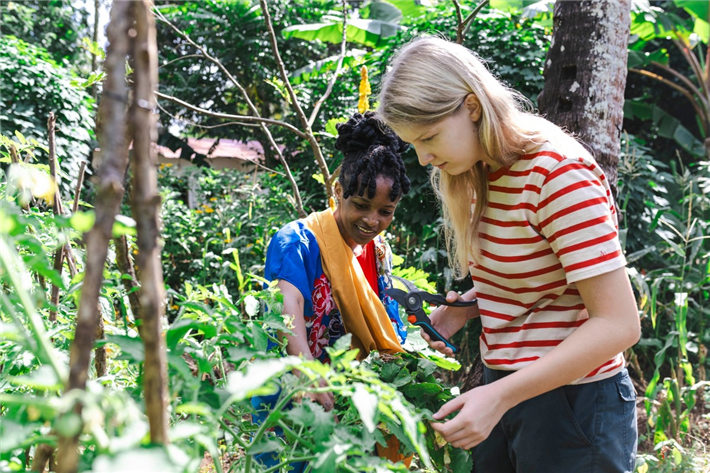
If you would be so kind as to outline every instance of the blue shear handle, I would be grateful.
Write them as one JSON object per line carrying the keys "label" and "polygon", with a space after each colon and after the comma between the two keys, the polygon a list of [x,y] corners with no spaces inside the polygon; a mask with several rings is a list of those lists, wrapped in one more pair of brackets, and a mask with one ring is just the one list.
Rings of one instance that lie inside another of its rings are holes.
{"label": "blue shear handle", "polygon": [[435,341],[441,341],[445,343],[447,347],[451,349],[454,354],[458,352],[458,348],[451,343],[427,322],[418,321],[413,324],[419,326]]}

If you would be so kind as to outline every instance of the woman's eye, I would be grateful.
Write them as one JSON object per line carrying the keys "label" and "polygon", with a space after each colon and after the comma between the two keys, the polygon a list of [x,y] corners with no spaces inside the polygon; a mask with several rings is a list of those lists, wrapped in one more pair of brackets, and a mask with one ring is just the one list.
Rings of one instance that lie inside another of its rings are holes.
{"label": "woman's eye", "polygon": [[355,203],[354,205],[355,205],[357,209],[362,210],[366,209],[366,206],[362,204]]}
{"label": "woman's eye", "polygon": [[428,143],[432,141],[434,139],[435,135],[430,137],[429,137],[422,140],[423,143]]}
{"label": "woman's eye", "polygon": [[381,211],[381,214],[384,216],[390,216],[394,213],[391,211]]}

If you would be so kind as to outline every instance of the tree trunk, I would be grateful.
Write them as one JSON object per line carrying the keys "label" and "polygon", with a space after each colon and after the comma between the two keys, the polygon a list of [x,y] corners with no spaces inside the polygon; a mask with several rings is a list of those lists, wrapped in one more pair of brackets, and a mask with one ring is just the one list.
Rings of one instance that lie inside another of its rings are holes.
{"label": "tree trunk", "polygon": [[[126,87],[125,80],[125,59],[128,52],[128,30],[131,26],[129,15],[130,1],[116,0],[113,5],[108,34],[110,43],[105,63],[107,75],[100,112],[103,124],[100,140],[102,151],[102,165],[98,172],[99,182],[95,208],[96,222],[86,236],[86,258],[85,275],[77,317],[75,336],[70,353],[70,373],[66,392],[85,388],[91,356],[99,317],[98,304],[109,243],[115,218],[118,213],[124,192],[123,181],[127,165],[127,143],[124,136]],[[78,469],[78,435],[59,438],[58,467],[61,473],[73,473]],[[80,404],[75,409],[80,412]]]}
{"label": "tree trunk", "polygon": [[629,37],[631,0],[585,0],[581,1],[559,1],[555,3],[552,43],[548,52],[544,70],[545,86],[538,98],[539,111],[551,121],[573,133],[588,147],[603,170],[615,195],[623,116],[624,93],[627,73],[627,45]]}
{"label": "tree trunk", "polygon": [[132,57],[134,68],[134,96],[130,111],[133,130],[133,172],[132,207],[137,226],[138,264],[141,286],[139,298],[141,309],[141,334],[145,349],[143,388],[152,443],[167,444],[168,440],[166,348],[161,334],[164,309],[165,290],[160,256],[161,250],[159,243],[159,211],[160,199],[157,188],[157,159],[154,145],[157,139],[157,129],[153,112],[156,103],[154,93],[157,87],[157,44],[154,20],[147,0],[133,2],[133,14],[136,24],[132,50]]}

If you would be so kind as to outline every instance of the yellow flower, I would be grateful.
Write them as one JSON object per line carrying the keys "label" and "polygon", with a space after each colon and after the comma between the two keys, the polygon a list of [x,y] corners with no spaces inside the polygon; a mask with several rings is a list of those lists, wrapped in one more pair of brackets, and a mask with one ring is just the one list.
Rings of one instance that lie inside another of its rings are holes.
{"label": "yellow flower", "polygon": [[214,209],[212,207],[205,205],[203,206],[205,214],[206,213],[213,213],[214,211]]}
{"label": "yellow flower", "polygon": [[171,308],[173,310],[178,310],[179,308],[179,306],[177,305],[172,305]]}
{"label": "yellow flower", "polygon": [[226,243],[231,243],[233,240],[230,238],[228,238],[223,241]]}
{"label": "yellow flower", "polygon": [[172,167],[173,164],[171,163],[165,163],[164,166],[168,168],[171,167]]}
{"label": "yellow flower", "polygon": [[25,194],[26,198],[21,198],[22,201],[29,200],[29,193],[36,198],[42,199],[49,205],[53,204],[55,195],[58,189],[56,182],[48,173],[35,167],[22,164],[14,164],[10,166],[8,173],[8,180]]}
{"label": "yellow flower", "polygon": [[211,202],[216,202],[218,199],[215,197],[213,197],[209,199]]}
{"label": "yellow flower", "polygon": [[366,66],[362,66],[360,73],[361,73],[361,79],[359,87],[359,96],[358,109],[359,113],[364,113],[370,109],[369,104],[368,96],[372,93],[371,90],[370,84],[368,80],[368,72]]}
{"label": "yellow flower", "polygon": [[197,209],[196,208],[195,213],[201,214],[204,212],[201,210]]}
{"label": "yellow flower", "polygon": [[336,210],[336,206],[334,198],[332,197],[333,196],[329,197],[329,206],[332,211],[334,211]]}

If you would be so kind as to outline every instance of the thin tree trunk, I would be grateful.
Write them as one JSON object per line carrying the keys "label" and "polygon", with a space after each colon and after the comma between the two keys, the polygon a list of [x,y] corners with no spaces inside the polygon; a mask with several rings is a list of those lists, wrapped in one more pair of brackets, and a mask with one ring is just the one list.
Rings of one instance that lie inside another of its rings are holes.
{"label": "thin tree trunk", "polygon": [[[124,100],[126,96],[125,73],[125,59],[128,52],[128,30],[131,25],[129,15],[131,2],[124,0],[114,0],[108,32],[110,44],[107,51],[106,64],[107,77],[100,109],[101,120],[103,124],[100,140],[102,151],[102,163],[98,172],[99,182],[95,208],[96,220],[94,226],[86,235],[86,258],[85,275],[77,317],[75,337],[70,351],[70,373],[66,392],[76,389],[85,389],[89,365],[99,317],[98,304],[109,243],[112,237],[112,229],[124,192],[123,181],[127,165],[127,145],[124,134],[125,122],[125,107]],[[60,437],[59,446],[58,465],[60,473],[72,473],[77,470],[78,458],[78,435],[70,437]]]}
{"label": "thin tree trunk", "polygon": [[[94,0],[94,17],[93,32],[92,41],[97,44],[98,41],[99,18],[100,8],[100,0]],[[98,59],[96,55],[92,54],[91,71],[92,73],[95,72],[98,64]],[[98,84],[94,83],[91,88],[91,94],[95,101],[98,93]]]}
{"label": "thin tree trunk", "polygon": [[[50,175],[57,184],[59,183],[57,170],[58,164],[56,158],[56,144],[55,140],[56,120],[54,113],[50,112],[47,124],[48,134],[49,163]],[[58,244],[54,256],[53,267],[61,276],[63,264],[64,248]],[[58,190],[55,194],[53,201],[53,214],[56,216],[61,214],[61,192]],[[59,299],[59,287],[52,283],[50,301],[52,307],[57,307]],[[57,311],[53,308],[49,311],[49,321],[56,322]]]}
{"label": "thin tree trunk", "polygon": [[[137,281],[135,272],[133,266],[133,262],[129,250],[126,235],[114,240],[115,252],[116,255],[115,260],[117,267],[122,274],[130,276],[130,278],[122,278],[122,282],[128,296],[131,310],[136,321],[139,322],[141,314],[141,307],[138,289],[139,285]],[[141,330],[141,323],[137,323],[139,330]]]}
{"label": "thin tree trunk", "polygon": [[162,319],[164,315],[164,282],[160,257],[161,249],[159,243],[159,209],[160,199],[157,188],[157,161],[154,144],[157,138],[157,130],[153,111],[156,103],[153,91],[157,88],[157,46],[154,20],[147,0],[133,2],[133,13],[136,23],[136,35],[133,41],[134,81],[134,97],[130,112],[133,129],[133,179],[132,200],[133,214],[137,224],[138,264],[141,282],[140,297],[142,329],[141,334],[145,349],[143,389],[150,426],[151,442],[161,444],[168,443],[166,350],[162,336]]}
{"label": "thin tree trunk", "polygon": [[627,74],[627,45],[629,37],[631,0],[584,0],[580,1],[559,1],[555,3],[553,37],[544,68],[545,86],[538,99],[539,111],[553,122],[573,133],[586,144],[605,173],[615,195],[622,126],[624,94]]}

